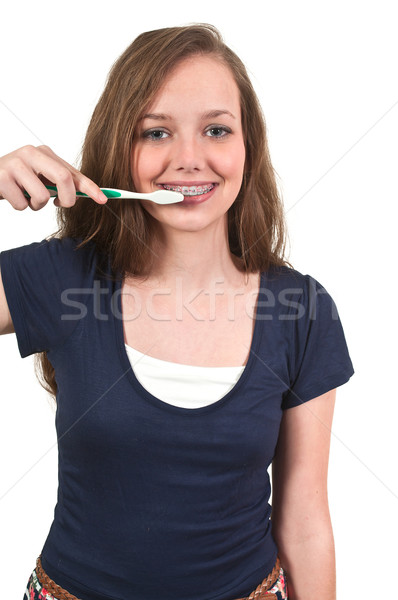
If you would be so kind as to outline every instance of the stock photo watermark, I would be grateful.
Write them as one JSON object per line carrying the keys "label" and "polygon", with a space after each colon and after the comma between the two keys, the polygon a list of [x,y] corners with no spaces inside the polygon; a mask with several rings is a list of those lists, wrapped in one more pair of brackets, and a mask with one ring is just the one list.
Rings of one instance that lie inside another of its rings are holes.
{"label": "stock photo watermark", "polygon": [[[339,320],[339,315],[335,304],[324,287],[317,288],[315,283],[310,282],[308,298],[304,303],[304,287],[287,287],[275,292],[269,288],[261,287],[248,293],[242,288],[222,288],[223,279],[216,280],[210,288],[200,288],[189,294],[184,294],[182,278],[176,278],[176,288],[154,288],[143,295],[133,289],[124,290],[120,289],[112,293],[108,288],[101,286],[100,280],[95,280],[92,287],[82,288],[68,288],[62,291],[61,300],[63,310],[60,319],[72,321],[83,319],[87,316],[90,304],[95,319],[102,321],[109,321],[109,308],[114,319],[125,321],[134,321],[144,313],[155,321],[182,321],[187,314],[198,321],[215,321],[217,317],[217,297],[225,297],[220,314],[225,315],[225,299],[227,308],[227,320],[232,322],[242,316],[242,310],[251,318],[258,320],[275,320],[286,321],[297,320],[306,317],[310,320],[316,320],[318,313],[318,297],[324,295],[328,297],[331,320]],[[124,314],[120,308],[123,295],[128,307],[128,314]],[[171,302],[175,315],[166,310],[168,298]],[[199,299],[202,312],[194,304]],[[247,296],[243,303],[238,300],[240,296]],[[107,312],[102,308],[106,303]]]}

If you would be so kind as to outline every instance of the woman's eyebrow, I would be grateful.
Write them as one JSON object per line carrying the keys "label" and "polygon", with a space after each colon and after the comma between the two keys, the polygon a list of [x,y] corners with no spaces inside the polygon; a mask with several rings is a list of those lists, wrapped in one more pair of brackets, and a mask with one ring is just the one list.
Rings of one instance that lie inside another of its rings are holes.
{"label": "woman's eyebrow", "polygon": [[[229,111],[225,109],[217,109],[206,112],[201,116],[202,120],[216,118],[223,115],[228,115],[235,119],[237,118]],[[150,119],[159,121],[173,120],[172,116],[162,113],[148,113],[144,115],[138,120]]]}
{"label": "woman's eyebrow", "polygon": [[159,113],[159,114],[154,113],[150,113],[142,116],[139,120],[149,119],[156,120],[169,120],[172,118],[168,115]]}
{"label": "woman's eyebrow", "polygon": [[217,109],[219,110],[214,110],[204,113],[202,117],[204,119],[212,118],[216,118],[223,115],[228,115],[235,119],[236,117],[229,111],[225,109]]}

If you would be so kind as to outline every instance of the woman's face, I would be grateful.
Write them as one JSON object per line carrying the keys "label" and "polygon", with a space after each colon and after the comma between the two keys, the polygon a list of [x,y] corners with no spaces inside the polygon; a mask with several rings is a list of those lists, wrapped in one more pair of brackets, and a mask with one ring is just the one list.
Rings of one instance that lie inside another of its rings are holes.
{"label": "woman's face", "polygon": [[149,192],[164,188],[184,192],[184,202],[161,206],[146,200],[141,201],[145,209],[163,226],[186,231],[197,231],[225,219],[228,210],[238,195],[241,186],[245,161],[245,149],[242,128],[239,90],[229,69],[217,60],[207,56],[197,56],[186,59],[172,71],[138,126],[137,137],[133,148],[131,165],[134,183],[138,191]]}

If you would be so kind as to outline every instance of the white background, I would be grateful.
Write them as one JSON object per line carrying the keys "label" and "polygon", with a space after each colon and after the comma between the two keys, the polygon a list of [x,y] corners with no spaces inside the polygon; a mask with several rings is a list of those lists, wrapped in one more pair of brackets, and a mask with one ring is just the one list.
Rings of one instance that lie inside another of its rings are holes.
{"label": "white background", "polygon": [[[337,556],[338,599],[371,598],[381,589],[389,596],[395,573],[398,500],[397,457],[397,393],[396,240],[398,88],[397,69],[398,44],[394,1],[246,1],[235,9],[233,3],[158,1],[148,3],[79,1],[55,2],[16,2],[2,8],[0,66],[0,156],[22,145],[46,143],[69,163],[76,161],[88,122],[112,63],[141,31],[196,22],[208,22],[216,25],[247,66],[266,115],[273,164],[279,175],[290,231],[290,260],[301,273],[310,273],[324,285],[337,304],[356,373],[349,383],[338,389],[330,458],[329,493]],[[50,528],[56,498],[57,462],[54,415],[47,395],[33,375],[33,357],[20,359],[14,334],[0,337],[1,387],[0,570],[11,586],[6,597],[21,600],[25,585]],[[51,202],[41,211],[14,211],[8,203],[0,201],[0,250],[42,240],[56,229],[55,210]]]}

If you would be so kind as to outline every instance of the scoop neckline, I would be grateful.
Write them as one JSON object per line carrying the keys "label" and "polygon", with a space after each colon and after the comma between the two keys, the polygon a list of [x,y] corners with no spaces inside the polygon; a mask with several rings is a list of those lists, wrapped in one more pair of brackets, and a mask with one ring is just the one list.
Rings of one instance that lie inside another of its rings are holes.
{"label": "scoop neckline", "polygon": [[179,363],[156,358],[141,352],[129,345],[124,342],[127,352],[130,350],[140,356],[145,357],[146,362],[163,367],[168,367],[172,368],[176,370],[187,371],[195,370],[202,371],[207,370],[216,372],[220,372],[225,370],[238,371],[244,369],[246,365],[232,366],[218,366],[220,367],[206,366],[194,365]]}
{"label": "scoop neckline", "polygon": [[215,402],[206,406],[195,408],[187,408],[175,406],[167,403],[150,393],[141,383],[136,376],[128,355],[125,341],[124,340],[123,317],[121,300],[123,296],[121,292],[123,282],[122,278],[118,279],[116,286],[117,306],[117,319],[113,311],[111,312],[115,334],[115,340],[118,350],[121,365],[131,385],[140,396],[151,404],[165,411],[183,415],[188,415],[193,416],[217,410],[235,396],[239,390],[245,383],[249,376],[255,362],[258,348],[261,341],[263,328],[259,324],[259,298],[266,274],[261,272],[255,307],[254,316],[255,321],[252,336],[248,358],[246,365],[242,365],[244,368],[239,378],[232,388],[221,398]]}

